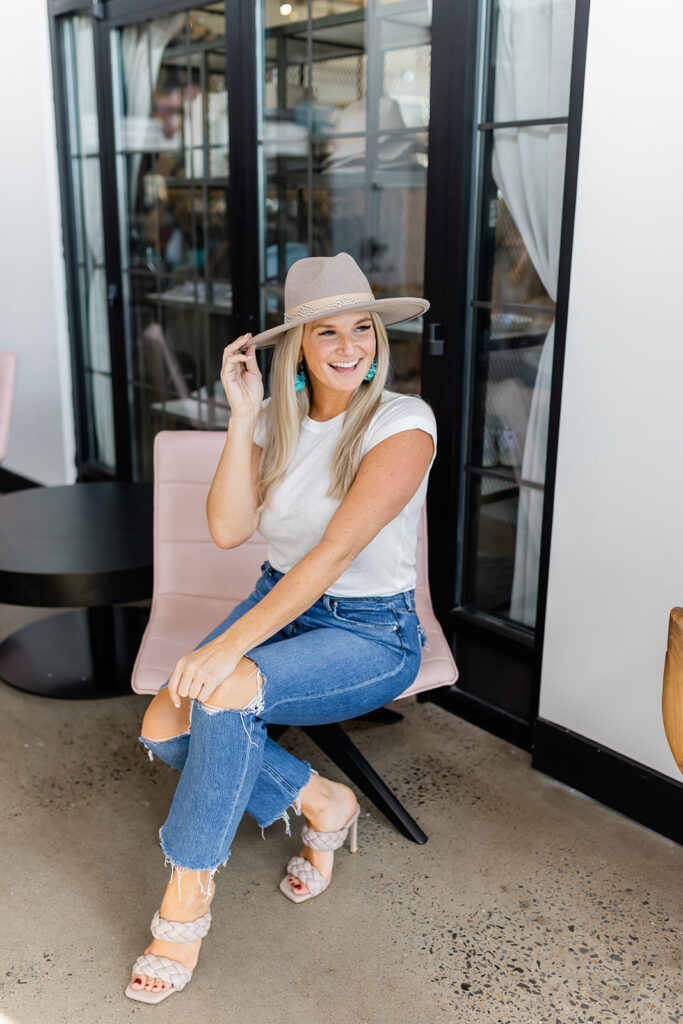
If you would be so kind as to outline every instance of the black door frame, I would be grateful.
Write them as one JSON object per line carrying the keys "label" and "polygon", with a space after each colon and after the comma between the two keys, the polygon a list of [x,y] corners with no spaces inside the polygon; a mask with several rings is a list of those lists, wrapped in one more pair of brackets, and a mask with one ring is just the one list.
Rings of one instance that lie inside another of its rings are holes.
{"label": "black door frame", "polygon": [[[433,304],[428,315],[428,333],[444,340],[443,351],[427,339],[423,349],[423,395],[433,407],[439,429],[439,454],[432,472],[428,497],[431,589],[437,614],[458,658],[458,641],[476,653],[467,660],[468,673],[451,688],[424,695],[452,711],[528,750],[532,747],[533,725],[538,715],[561,398],[565,346],[590,0],[576,0],[556,318],[536,626],[533,631],[455,604],[456,561],[463,556],[461,498],[465,486],[465,425],[462,410],[466,406],[468,385],[463,341],[468,321],[467,279],[475,131],[475,88],[482,0],[461,0],[455,5],[434,3],[432,70],[432,109],[427,216],[425,294]],[[517,687],[522,713],[512,713],[496,700],[495,687],[482,686],[477,673],[501,674],[500,695],[506,686]]]}

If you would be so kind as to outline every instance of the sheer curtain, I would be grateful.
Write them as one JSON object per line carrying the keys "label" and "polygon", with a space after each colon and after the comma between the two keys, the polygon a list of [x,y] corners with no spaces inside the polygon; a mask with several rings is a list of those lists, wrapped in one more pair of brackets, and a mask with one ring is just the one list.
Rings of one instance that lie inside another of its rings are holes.
{"label": "sheer curtain", "polygon": [[[507,121],[567,115],[568,106],[575,0],[500,0],[497,29],[494,121]],[[495,130],[492,160],[493,176],[523,240],[538,275],[551,298],[556,300],[566,149],[566,125]],[[543,502],[543,491],[522,487],[520,491],[511,608],[512,619],[531,625],[535,625]],[[554,336],[554,324],[544,340],[531,403],[520,476],[526,480],[544,483]]]}

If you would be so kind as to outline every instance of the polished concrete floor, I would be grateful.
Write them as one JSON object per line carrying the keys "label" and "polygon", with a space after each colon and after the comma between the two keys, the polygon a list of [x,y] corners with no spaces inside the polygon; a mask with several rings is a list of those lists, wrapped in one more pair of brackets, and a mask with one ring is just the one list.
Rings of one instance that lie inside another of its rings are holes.
{"label": "polished concrete floor", "polygon": [[[148,926],[167,876],[156,839],[174,790],[174,772],[158,761],[151,763],[136,739],[145,697],[73,702],[32,697],[0,684],[2,923],[0,930],[0,1024],[106,1024],[145,1019],[182,1024],[394,1024],[452,1022],[514,1024],[616,1024],[681,1021],[681,950],[683,851],[673,843],[530,769],[529,755],[432,705],[403,702],[404,721],[391,727],[357,722],[349,732],[430,835],[424,847],[408,842],[363,798],[358,856],[338,853],[332,886],[319,898],[297,907],[276,890],[288,857],[297,851],[299,820],[293,816],[295,838],[287,838],[280,823],[266,831],[266,842],[251,819],[241,823],[229,865],[219,873],[213,925],[190,986],[154,1008],[124,998],[131,963],[148,942]],[[331,778],[343,777],[294,729],[281,740]],[[45,612],[0,606],[0,637]]]}

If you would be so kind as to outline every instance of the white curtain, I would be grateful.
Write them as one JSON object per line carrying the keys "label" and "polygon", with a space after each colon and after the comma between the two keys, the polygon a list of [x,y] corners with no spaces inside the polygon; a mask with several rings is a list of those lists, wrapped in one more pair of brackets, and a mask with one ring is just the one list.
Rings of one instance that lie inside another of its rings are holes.
{"label": "white curtain", "polygon": [[[575,0],[500,0],[497,29],[494,121],[507,121],[567,115],[568,107]],[[493,149],[493,177],[519,231],[539,277],[551,298],[556,300],[566,151],[566,125],[495,130]],[[535,624],[543,501],[543,491],[522,487],[520,493],[510,617],[530,625]],[[554,337],[554,325],[545,337],[532,397],[521,470],[522,479],[544,484]]]}
{"label": "white curtain", "polygon": [[[185,13],[175,15],[125,27],[121,33],[121,49],[126,99],[125,108],[125,139],[132,142],[135,138],[135,145],[129,148],[156,150],[159,146],[158,133],[150,130],[157,126],[152,117],[153,97],[164,49],[181,28],[185,19]],[[129,158],[128,194],[131,207],[135,202],[142,155],[138,153]]]}

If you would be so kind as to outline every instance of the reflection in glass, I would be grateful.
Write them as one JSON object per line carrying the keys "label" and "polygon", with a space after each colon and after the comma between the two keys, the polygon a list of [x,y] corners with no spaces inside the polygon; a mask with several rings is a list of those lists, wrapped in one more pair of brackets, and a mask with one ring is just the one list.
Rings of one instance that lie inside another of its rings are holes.
{"label": "reflection in glass", "polygon": [[502,618],[508,618],[509,614],[514,569],[519,490],[507,481],[485,476],[470,478],[469,499],[470,541],[467,566],[465,602],[484,612]]}
{"label": "reflection in glass", "polygon": [[77,307],[84,367],[87,416],[88,457],[110,468],[115,468],[115,445],[106,276],[104,261],[104,234],[103,223],[92,23],[88,16],[75,16],[61,21],[65,66],[69,149],[73,198],[76,269]]}
{"label": "reflection in glass", "polygon": [[[280,5],[264,0],[264,119],[260,133],[265,182],[263,276],[266,328],[282,322],[284,277],[294,260],[310,256],[349,252],[364,270],[376,295],[423,294],[426,193],[431,41],[430,5],[421,2],[381,6],[350,2],[312,2],[310,23],[306,4],[293,4],[291,16],[281,14]],[[422,323],[416,322],[391,328],[393,388],[419,393]]]}
{"label": "reflection in glass", "polygon": [[149,476],[152,439],[158,429],[225,426],[229,412],[224,402],[217,417],[214,396],[224,345],[233,338],[231,264],[228,240],[228,108],[225,75],[225,4],[213,4],[123,27],[111,36],[115,91],[115,131],[119,212],[121,227],[125,322],[130,382],[134,396],[134,426],[137,476]]}

